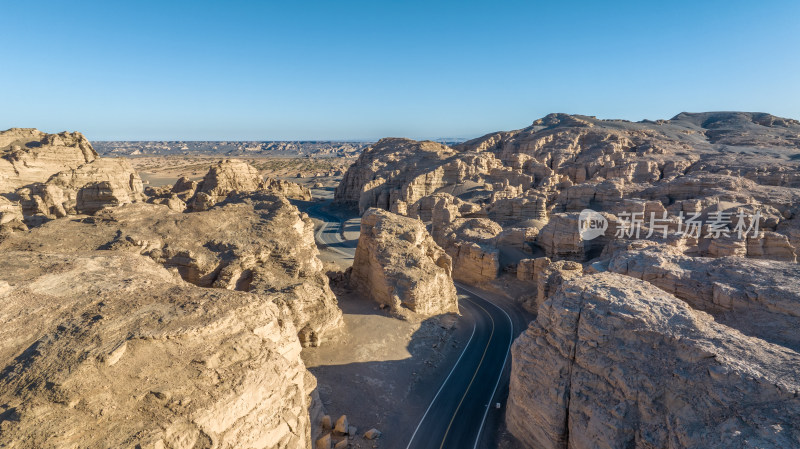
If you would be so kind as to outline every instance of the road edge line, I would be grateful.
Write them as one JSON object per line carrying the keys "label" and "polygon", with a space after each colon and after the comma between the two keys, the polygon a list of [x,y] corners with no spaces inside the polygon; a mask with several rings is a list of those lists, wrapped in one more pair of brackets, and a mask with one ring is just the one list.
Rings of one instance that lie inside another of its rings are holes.
{"label": "road edge line", "polygon": [[406,449],[410,449],[411,445],[413,442],[415,436],[433,404],[438,397],[444,387],[455,370],[463,356],[466,352],[474,336],[477,326],[477,322],[473,323],[473,328],[472,333],[467,343],[445,379],[442,383],[436,394],[430,403],[414,431],[410,439]]}
{"label": "road edge line", "polygon": [[492,301],[485,298],[479,294],[465,287],[459,283],[458,286],[468,292],[486,301],[502,312],[508,319],[510,326],[510,340],[504,361],[493,391],[488,403],[478,431],[473,449],[477,449],[480,439],[491,404],[496,394],[498,386],[507,365],[511,347],[513,344],[514,326],[513,322],[507,312]]}

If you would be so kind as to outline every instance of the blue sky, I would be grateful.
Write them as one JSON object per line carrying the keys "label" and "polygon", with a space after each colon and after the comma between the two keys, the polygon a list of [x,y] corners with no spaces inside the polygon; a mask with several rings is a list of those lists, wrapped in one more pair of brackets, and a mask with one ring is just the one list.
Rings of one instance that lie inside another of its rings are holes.
{"label": "blue sky", "polygon": [[205,2],[199,1],[4,2],[0,41],[0,127],[37,127],[46,131],[80,130],[91,139],[258,140],[305,139],[374,139],[386,136],[421,138],[477,136],[495,130],[521,128],[549,112],[564,112],[634,120],[668,118],[682,111],[731,110],[761,111],[800,119],[800,1],[691,1],[653,2],[547,1],[504,2],[366,1]]}

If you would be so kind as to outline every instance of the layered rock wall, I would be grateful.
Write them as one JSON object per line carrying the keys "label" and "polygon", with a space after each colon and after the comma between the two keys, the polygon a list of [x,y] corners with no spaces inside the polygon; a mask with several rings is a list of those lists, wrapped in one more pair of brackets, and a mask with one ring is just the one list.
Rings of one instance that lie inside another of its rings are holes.
{"label": "layered rock wall", "polygon": [[644,282],[625,276],[607,273],[570,281],[540,307],[537,320],[515,341],[512,350],[511,386],[506,421],[509,429],[527,448],[579,448],[672,447],[680,448],[795,447],[800,441],[800,433],[794,423],[800,415],[800,380],[794,371],[800,362],[798,353],[742,334],[713,320],[710,315],[692,309],[683,301]]}

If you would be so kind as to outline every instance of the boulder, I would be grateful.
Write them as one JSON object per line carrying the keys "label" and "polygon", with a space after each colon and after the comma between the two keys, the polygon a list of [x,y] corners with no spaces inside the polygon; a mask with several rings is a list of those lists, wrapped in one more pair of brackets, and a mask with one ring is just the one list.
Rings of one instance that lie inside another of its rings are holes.
{"label": "boulder", "polygon": [[317,440],[315,445],[317,449],[331,449],[332,445],[332,439],[331,434],[328,433],[323,436]]}
{"label": "boulder", "polygon": [[21,222],[23,219],[22,207],[18,202],[12,201],[0,195],[0,225],[15,221]]}
{"label": "boulder", "polygon": [[381,432],[374,428],[373,428],[364,433],[364,437],[369,440],[374,440],[380,438],[382,434]]}
{"label": "boulder", "polygon": [[337,435],[347,435],[349,428],[347,417],[346,415],[342,415],[335,423],[334,432]]}
{"label": "boulder", "polygon": [[321,425],[324,430],[331,430],[333,429],[332,422],[330,415],[324,415],[321,422]]}

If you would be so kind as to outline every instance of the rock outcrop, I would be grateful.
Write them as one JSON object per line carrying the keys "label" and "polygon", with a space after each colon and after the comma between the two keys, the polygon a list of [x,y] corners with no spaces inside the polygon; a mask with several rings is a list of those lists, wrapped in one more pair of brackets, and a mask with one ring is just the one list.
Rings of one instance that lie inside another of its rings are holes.
{"label": "rock outcrop", "polygon": [[201,288],[188,284],[146,256],[119,252],[48,253],[24,251],[7,253],[0,263],[0,316],[5,317],[0,333],[0,404],[0,446],[20,448],[113,447],[169,448],[188,447],[303,449],[310,448],[309,395],[316,381],[304,368],[294,326],[273,303],[248,292]]}
{"label": "rock outcrop", "polygon": [[452,278],[452,259],[434,242],[422,222],[378,209],[370,209],[362,216],[360,236],[353,264],[350,280],[354,286],[377,302],[390,307],[395,313],[406,315],[408,311],[421,316],[428,316],[446,313],[458,313],[457,295]]}
{"label": "rock outcrop", "polygon": [[[211,168],[200,183],[194,185],[187,179],[182,179],[177,182],[170,193],[183,201],[187,202],[193,211],[203,211],[226,199],[230,195],[237,192],[241,193],[245,192],[264,191],[280,194],[292,199],[311,200],[311,194],[308,189],[297,184],[287,181],[271,179],[263,179],[256,168],[243,161],[235,160],[223,160]],[[192,197],[187,197],[187,192],[191,192]]]}
{"label": "rock outcrop", "polygon": [[39,223],[46,220],[78,214],[92,214],[106,207],[112,207],[144,200],[143,187],[141,179],[127,160],[99,158],[91,162],[69,170],[56,173],[45,182],[32,184],[16,191],[16,195],[19,199],[26,222]]}
{"label": "rock outcrop", "polygon": [[800,353],[740,333],[715,321],[710,315],[692,309],[683,301],[644,282],[617,274],[605,273],[570,281],[540,307],[537,320],[513,343],[510,393],[506,419],[509,430],[528,448],[600,448],[651,447],[697,448],[766,447],[776,448],[795,447],[800,443],[800,432],[795,424],[800,416],[800,379],[795,371],[800,364]]}
{"label": "rock outcrop", "polygon": [[441,181],[430,175],[417,179],[419,173],[439,164],[455,152],[445,145],[429,141],[417,142],[409,139],[387,138],[380,141],[362,152],[357,161],[345,174],[335,193],[335,201],[342,206],[356,208],[362,213],[372,206],[388,210],[399,200],[407,204],[411,202],[408,198],[400,198],[400,190],[405,189],[413,192],[412,196],[422,196],[432,193],[441,186]]}
{"label": "rock outcrop", "polygon": [[500,271],[499,252],[496,247],[496,237],[502,231],[502,227],[491,220],[484,218],[473,218],[469,219],[457,219],[448,224],[434,229],[433,236],[435,242],[453,259],[453,279],[460,281],[475,284],[486,282],[496,279]]}
{"label": "rock outcrop", "polygon": [[680,114],[669,120],[632,122],[553,113],[520,130],[497,132],[453,146],[387,138],[370,147],[348,170],[335,194],[335,202],[364,210],[375,207],[420,220],[453,261],[453,278],[472,284],[490,282],[516,267],[516,280],[502,279],[525,307],[540,314],[537,322],[516,344],[508,425],[527,447],[792,447],[800,445],[793,421],[797,419],[797,335],[800,240],[800,122],[760,113],[713,112]]}
{"label": "rock outcrop", "polygon": [[566,282],[584,275],[583,265],[573,261],[561,260],[553,262],[547,257],[540,258],[521,260],[517,266],[517,279],[524,281],[532,281],[534,292],[526,296],[523,305],[532,312],[537,313],[540,306]]}
{"label": "rock outcrop", "polygon": [[718,322],[736,329],[745,334],[800,351],[800,336],[796,331],[800,323],[800,265],[794,263],[747,259],[739,257],[710,258],[685,256],[677,248],[668,246],[633,244],[627,251],[617,251],[609,261],[608,270],[644,280],[685,301],[693,308],[711,313]]}
{"label": "rock outcrop", "polygon": [[98,158],[90,143],[79,133],[47,134],[34,129],[13,129],[0,133],[0,192],[11,204],[5,207],[20,211],[22,217],[15,217],[31,227],[48,220],[78,214],[91,214],[101,209],[144,200],[142,181],[127,160]]}
{"label": "rock outcrop", "polygon": [[33,129],[12,128],[8,130],[0,132],[0,192],[12,192],[21,187],[35,183],[45,183],[52,175],[66,170],[73,169],[97,159],[98,155],[90,144],[81,133],[76,132],[72,133],[64,132],[57,134],[49,134]]}
{"label": "rock outcrop", "polygon": [[186,281],[199,286],[248,291],[267,301],[274,302],[292,318],[303,345],[317,346],[341,325],[342,317],[318,256],[313,234],[313,222],[283,197],[264,193],[234,194],[208,211],[187,213],[173,211],[164,206],[140,203],[105,210],[84,221],[55,220],[33,230],[28,234],[9,237],[0,246],[6,249],[35,249],[39,251],[87,251],[101,249],[130,252],[147,256],[165,267],[175,271]]}

